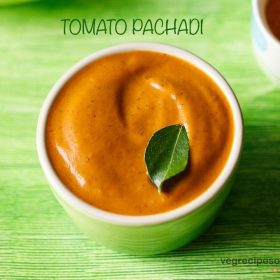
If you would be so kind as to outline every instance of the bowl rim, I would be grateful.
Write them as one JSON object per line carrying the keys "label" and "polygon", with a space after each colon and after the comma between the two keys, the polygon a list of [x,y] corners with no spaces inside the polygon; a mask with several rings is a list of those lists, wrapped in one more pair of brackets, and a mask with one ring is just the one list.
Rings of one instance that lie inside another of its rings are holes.
{"label": "bowl rim", "polygon": [[[165,44],[145,42],[135,42],[116,45],[112,47],[106,48],[93,53],[81,60],[72,67],[64,74],[60,78],[51,89],[46,98],[41,109],[38,120],[36,138],[37,151],[40,163],[54,193],[62,200],[72,207],[81,212],[94,219],[109,223],[130,226],[138,226],[159,224],[174,220],[191,213],[213,199],[222,188],[231,176],[236,167],[239,160],[242,148],[243,138],[243,120],[240,107],[236,97],[233,91],[222,75],[212,66],[197,56],[186,50],[173,46]],[[106,211],[89,204],[81,199],[73,193],[64,185],[55,172],[50,162],[47,152],[45,140],[45,130],[46,122],[49,110],[56,96],[64,84],[76,73],[88,64],[105,56],[134,50],[141,51],[150,51],[168,54],[182,59],[192,64],[208,75],[218,86],[222,91],[229,102],[233,117],[234,129],[233,144],[227,161],[223,169],[219,175],[209,188],[195,199],[184,205],[172,210],[165,212],[151,215],[137,216],[119,214]]]}
{"label": "bowl rim", "polygon": [[[253,14],[256,16],[254,17],[259,27],[263,33],[270,41],[275,47],[280,49],[280,42],[275,36],[270,29],[267,22],[266,17],[264,13],[264,8],[265,10],[266,5],[269,0],[252,0],[252,6]],[[265,2],[264,4],[261,2]]]}

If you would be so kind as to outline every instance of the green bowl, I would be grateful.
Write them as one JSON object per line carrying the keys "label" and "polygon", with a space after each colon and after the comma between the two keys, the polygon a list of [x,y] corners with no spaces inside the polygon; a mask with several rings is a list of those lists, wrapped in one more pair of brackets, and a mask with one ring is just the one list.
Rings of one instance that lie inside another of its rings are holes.
{"label": "green bowl", "polygon": [[[41,165],[46,176],[50,183],[51,188],[58,200],[66,211],[80,227],[84,232],[106,246],[115,250],[132,254],[148,255],[166,252],[177,248],[191,241],[201,234],[213,221],[222,205],[230,190],[233,176],[237,166],[242,148],[243,136],[243,124],[241,111],[234,93],[223,77],[212,66],[193,54],[179,48],[161,44],[149,43],[128,43],[99,51],[87,57],[78,63],[59,79],[50,92],[42,107],[38,121],[37,134],[37,149]],[[146,50],[169,54],[180,58],[196,66],[209,76],[221,89],[228,101],[232,109],[234,124],[234,139],[227,163],[213,184],[200,196],[185,205],[174,210],[158,214],[142,216],[132,216],[116,214],[99,209],[83,201],[69,190],[61,181],[54,171],[47,154],[45,139],[45,127],[49,110],[56,96],[67,81],[78,71],[88,64],[105,56],[131,50]]]}

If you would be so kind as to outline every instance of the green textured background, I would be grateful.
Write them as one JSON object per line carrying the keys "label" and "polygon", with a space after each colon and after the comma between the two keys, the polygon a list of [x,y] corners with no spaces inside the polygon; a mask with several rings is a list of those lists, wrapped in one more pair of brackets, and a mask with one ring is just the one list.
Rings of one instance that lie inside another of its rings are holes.
{"label": "green textured background", "polygon": [[[256,63],[252,53],[250,33],[250,1],[223,0],[211,1],[194,0],[160,1],[126,1],[102,1],[40,2],[0,7],[0,199],[0,279],[280,279],[280,265],[222,265],[220,259],[228,257],[235,258],[265,257],[280,258],[280,92],[264,76]],[[113,252],[97,244],[79,231],[53,197],[38,162],[35,146],[35,131],[39,109],[49,90],[59,76],[78,60],[96,50],[126,41],[155,41],[174,44],[192,51],[207,60],[223,73],[237,94],[244,114],[245,124],[245,146],[235,185],[220,215],[212,227],[194,242],[174,252],[152,257],[135,257]],[[90,18],[98,16],[106,18],[121,17],[128,19],[132,17],[204,17],[204,34],[200,36],[90,36],[63,36],[60,18]]]}

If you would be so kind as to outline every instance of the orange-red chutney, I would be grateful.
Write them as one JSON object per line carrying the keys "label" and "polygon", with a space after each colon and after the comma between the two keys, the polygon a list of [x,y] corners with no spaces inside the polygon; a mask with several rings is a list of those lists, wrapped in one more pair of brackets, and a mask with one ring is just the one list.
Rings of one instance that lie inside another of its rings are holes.
{"label": "orange-red chutney", "polygon": [[280,0],[269,0],[266,5],[265,13],[266,15],[267,22],[271,31],[278,40],[280,41]]}
{"label": "orange-red chutney", "polygon": [[[141,51],[132,51],[105,57],[93,62],[74,75],[60,91],[51,108],[47,119],[46,134],[47,151],[54,169],[61,180],[72,192],[85,201],[97,207],[111,212],[129,215],[144,215],[164,212],[182,206],[202,194],[214,182],[226,163],[232,146],[234,126],[230,107],[222,92],[212,79],[193,65],[173,56],[155,52]],[[163,192],[160,194],[147,175],[144,159],[145,147],[153,133],[167,125],[185,123],[190,141],[190,158],[186,171],[163,185]]]}

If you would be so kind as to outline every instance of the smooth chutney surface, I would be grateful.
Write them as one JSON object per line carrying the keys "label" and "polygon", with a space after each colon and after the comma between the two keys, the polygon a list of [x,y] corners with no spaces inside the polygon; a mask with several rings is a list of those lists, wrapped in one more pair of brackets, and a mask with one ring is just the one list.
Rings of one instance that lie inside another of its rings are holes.
{"label": "smooth chutney surface", "polygon": [[278,40],[280,41],[280,0],[269,0],[266,5],[265,13],[266,15],[267,22],[271,31]]}
{"label": "smooth chutney surface", "polygon": [[[205,191],[214,182],[226,163],[232,146],[233,128],[232,112],[226,99],[216,84],[205,74],[193,65],[173,56],[154,52],[142,51],[132,51],[105,57],[93,62],[74,75],[60,91],[49,112],[46,129],[46,139],[47,149],[52,165],[62,181],[72,192],[85,201],[99,208],[112,212],[129,215],[145,215],[164,212],[181,206],[194,199]],[[190,158],[186,171],[167,182],[160,194],[147,175],[144,159],[145,148],[152,134],[164,126],[184,123],[187,129],[190,143]]]}

